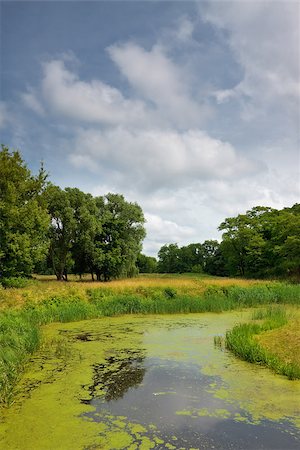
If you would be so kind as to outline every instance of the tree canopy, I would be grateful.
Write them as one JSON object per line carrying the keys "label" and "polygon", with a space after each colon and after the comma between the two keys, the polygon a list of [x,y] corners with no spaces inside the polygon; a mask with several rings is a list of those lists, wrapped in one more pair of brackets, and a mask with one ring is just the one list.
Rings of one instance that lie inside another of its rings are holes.
{"label": "tree canopy", "polygon": [[2,145],[0,153],[0,240],[1,244],[0,251],[0,276],[7,277],[20,275],[25,276],[30,275],[36,264],[44,258],[48,248],[49,242],[47,235],[49,224],[49,215],[42,194],[46,186],[46,175],[42,166],[37,176],[33,176],[23,161],[19,152],[10,152],[8,148]]}
{"label": "tree canopy", "polygon": [[30,276],[35,268],[47,269],[49,266],[59,280],[66,280],[68,272],[72,271],[81,275],[86,272],[96,274],[98,280],[106,280],[122,276],[132,276],[137,273],[136,260],[141,251],[142,241],[145,235],[143,210],[135,203],[127,202],[122,195],[110,193],[102,197],[94,197],[75,188],[61,188],[46,181],[47,177],[42,166],[37,176],[33,176],[23,161],[19,152],[10,152],[8,148],[1,146],[0,159],[0,276]]}

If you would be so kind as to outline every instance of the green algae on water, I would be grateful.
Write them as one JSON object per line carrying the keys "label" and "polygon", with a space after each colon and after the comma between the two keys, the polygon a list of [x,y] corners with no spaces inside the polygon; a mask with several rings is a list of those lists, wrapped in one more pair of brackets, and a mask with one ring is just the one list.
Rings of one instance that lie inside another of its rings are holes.
{"label": "green algae on water", "polygon": [[[194,408],[185,408],[184,404],[168,411],[172,423],[178,420],[196,420],[200,423],[207,417],[211,420],[258,424],[264,420],[300,425],[298,420],[300,382],[287,380],[264,369],[236,359],[230,354],[214,347],[213,336],[217,333],[222,335],[237,322],[248,319],[250,313],[229,313],[218,315],[210,313],[188,316],[125,317],[93,320],[66,324],[51,324],[44,328],[44,345],[31,362],[19,386],[19,393],[13,406],[2,413],[0,425],[0,448],[30,450],[34,448],[49,450],[106,449],[126,448],[130,449],[173,448],[182,448],[180,437],[173,431],[167,438],[162,431],[160,420],[154,413],[149,420],[130,417],[129,413],[110,411],[111,406],[126,398],[129,389],[138,397],[139,390],[146,389],[144,382],[148,370],[147,361],[157,361],[158,366],[164,373],[171,374],[178,368],[185,367],[185,373],[191,373],[195,378],[195,383],[203,382],[202,404]],[[151,391],[151,398],[171,407],[178,398],[182,403],[186,397],[180,397],[180,390],[162,386]],[[200,400],[191,383],[184,381],[183,385],[188,389],[188,400],[197,404]]]}

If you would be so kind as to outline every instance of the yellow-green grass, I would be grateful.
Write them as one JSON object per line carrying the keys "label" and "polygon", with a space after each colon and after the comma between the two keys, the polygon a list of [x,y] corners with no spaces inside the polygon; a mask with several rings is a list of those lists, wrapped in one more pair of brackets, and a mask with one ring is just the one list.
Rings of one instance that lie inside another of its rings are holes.
{"label": "yellow-green grass", "polygon": [[35,275],[25,288],[20,288],[0,289],[0,309],[7,308],[19,308],[29,301],[34,303],[51,297],[61,296],[65,297],[74,295],[84,300],[88,298],[87,293],[88,290],[101,288],[102,289],[113,290],[116,294],[120,293],[133,292],[142,288],[165,288],[169,287],[175,289],[178,294],[199,295],[205,291],[208,286],[238,286],[245,287],[262,284],[266,285],[265,281],[238,279],[186,274],[182,275],[157,274],[153,275],[141,275],[135,278],[114,280],[106,283],[102,282],[92,281],[90,275],[83,276],[81,280],[78,276],[70,275],[68,282],[57,282],[55,276],[47,275]]}
{"label": "yellow-green grass", "polygon": [[[292,308],[288,306],[278,305],[271,305],[267,309],[255,311],[252,318],[252,322],[237,325],[231,330],[226,333],[225,345],[231,351],[240,358],[250,362],[266,366],[278,373],[286,376],[290,379],[300,379],[300,313],[299,306]],[[215,344],[220,345],[219,339],[215,338]]]}
{"label": "yellow-green grass", "polygon": [[268,331],[256,336],[255,338],[259,344],[269,352],[279,357],[283,362],[287,364],[291,363],[296,364],[300,367],[300,309],[294,313],[297,317],[287,322],[289,323],[281,328]]}

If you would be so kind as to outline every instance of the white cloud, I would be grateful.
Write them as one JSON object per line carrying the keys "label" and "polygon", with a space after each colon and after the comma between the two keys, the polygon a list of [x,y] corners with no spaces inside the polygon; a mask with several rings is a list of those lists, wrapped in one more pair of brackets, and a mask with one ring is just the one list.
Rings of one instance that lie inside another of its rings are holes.
{"label": "white cloud", "polygon": [[146,222],[147,238],[143,246],[143,250],[145,253],[155,255],[161,247],[163,245],[167,243],[177,243],[188,242],[195,236],[195,231],[192,227],[180,225],[174,221],[166,220],[155,214],[145,213]]}
{"label": "white cloud", "polygon": [[207,107],[198,103],[193,99],[189,90],[188,79],[187,75],[182,68],[178,67],[165,53],[162,47],[158,45],[153,46],[151,50],[148,51],[133,43],[128,43],[121,45],[114,45],[108,48],[108,53],[133,88],[144,98],[154,104],[161,115],[174,125],[182,127],[192,127],[197,126],[212,113]]}
{"label": "white cloud", "polygon": [[194,29],[194,23],[187,17],[182,17],[180,21],[179,22],[178,27],[176,31],[177,38],[181,41],[189,41],[192,37]]}
{"label": "white cloud", "polygon": [[99,80],[93,80],[89,82],[81,81],[77,75],[67,69],[63,61],[59,60],[54,60],[44,64],[44,77],[42,83],[42,89],[44,97],[48,104],[52,109],[54,113],[62,115],[68,118],[88,123],[102,123],[106,124],[131,123],[139,124],[143,120],[145,115],[143,102],[126,99],[119,90],[106,84]]}
{"label": "white cloud", "polygon": [[212,138],[200,130],[190,130],[182,133],[175,130],[132,130],[119,127],[101,131],[93,129],[79,131],[74,143],[72,143],[73,152],[71,156],[72,163],[78,167],[85,167],[93,171],[101,171],[104,177],[108,172],[111,179],[114,174],[123,185],[129,182],[143,190],[156,190],[166,186],[171,186],[175,187],[201,179],[227,179],[232,177],[237,178],[253,174],[262,168],[258,163],[238,156],[235,150],[230,144]]}
{"label": "white cloud", "polygon": [[[246,104],[252,101],[255,107],[252,118],[255,118],[255,114],[266,112],[270,106],[277,104],[277,107],[283,108],[290,113],[295,113],[295,107],[299,114],[300,88],[300,72],[299,55],[300,27],[299,23],[300,7],[299,2],[213,2],[206,4],[204,18],[219,29],[225,29],[228,33],[229,42],[237,60],[244,69],[244,79],[232,90],[232,94],[237,94],[240,98],[245,97]],[[228,91],[216,93],[218,99],[231,98]],[[200,5],[200,9],[203,15],[204,8]]]}
{"label": "white cloud", "polygon": [[42,116],[46,115],[45,114],[44,108],[38,98],[37,94],[33,89],[29,88],[26,92],[21,94],[21,96],[22,100],[27,107],[32,110],[37,114]]}

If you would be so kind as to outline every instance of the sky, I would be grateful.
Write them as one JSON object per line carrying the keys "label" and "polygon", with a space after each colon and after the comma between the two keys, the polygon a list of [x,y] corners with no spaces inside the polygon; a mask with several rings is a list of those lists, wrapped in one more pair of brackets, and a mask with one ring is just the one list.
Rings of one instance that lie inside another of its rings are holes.
{"label": "sky", "polygon": [[226,217],[232,217],[258,205],[280,208],[291,206],[300,200],[300,35],[300,3],[296,1],[122,1],[0,1],[1,28],[0,141],[12,150],[18,149],[30,169],[36,174],[42,160],[51,181],[62,187],[77,187],[96,196],[112,192],[123,194],[127,200],[137,202],[145,213],[147,236],[142,247],[145,254],[155,256],[163,244],[176,243],[180,246],[212,239],[222,239],[218,227]]}

